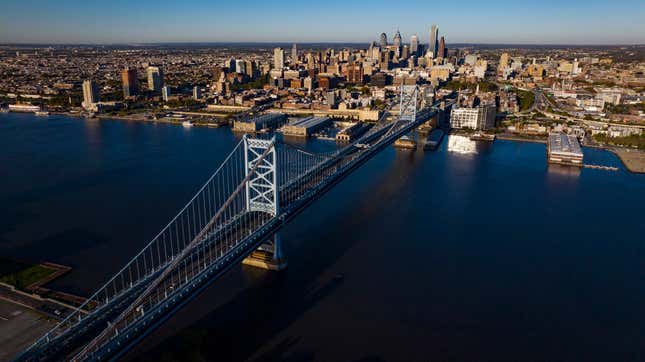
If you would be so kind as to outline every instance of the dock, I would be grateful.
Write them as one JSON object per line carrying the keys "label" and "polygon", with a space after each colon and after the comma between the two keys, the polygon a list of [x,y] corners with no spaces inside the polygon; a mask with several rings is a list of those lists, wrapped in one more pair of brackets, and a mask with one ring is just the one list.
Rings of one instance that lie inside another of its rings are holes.
{"label": "dock", "polygon": [[418,147],[416,141],[408,136],[403,136],[397,140],[393,143],[393,147],[401,149],[409,149],[414,150]]}
{"label": "dock", "polygon": [[618,167],[610,166],[599,165],[589,164],[583,164],[582,166],[583,168],[596,169],[610,171],[618,171],[619,169]]}

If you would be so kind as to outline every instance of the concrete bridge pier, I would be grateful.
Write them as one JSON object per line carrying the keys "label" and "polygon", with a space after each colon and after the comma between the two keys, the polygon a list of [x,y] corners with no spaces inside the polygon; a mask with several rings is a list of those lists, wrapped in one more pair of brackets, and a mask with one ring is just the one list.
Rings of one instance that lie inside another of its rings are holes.
{"label": "concrete bridge pier", "polygon": [[287,260],[282,248],[280,233],[275,233],[272,240],[264,243],[254,251],[248,257],[243,260],[243,264],[267,270],[278,271],[286,269],[288,265]]}

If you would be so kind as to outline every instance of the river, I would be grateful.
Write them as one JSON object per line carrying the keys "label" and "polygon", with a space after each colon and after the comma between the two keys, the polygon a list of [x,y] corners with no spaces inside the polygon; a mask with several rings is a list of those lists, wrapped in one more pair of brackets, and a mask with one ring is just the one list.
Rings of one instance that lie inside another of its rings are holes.
{"label": "river", "polygon": [[[282,235],[290,268],[278,274],[241,266],[230,271],[131,352],[127,359],[156,360],[350,360],[354,361],[463,360],[639,360],[645,359],[645,175],[629,174],[614,155],[603,150],[584,148],[585,162],[619,167],[619,172],[546,166],[545,145],[498,140],[491,144],[450,135],[436,152],[403,151],[387,148],[318,200],[283,229]],[[199,188],[239,140],[229,129],[187,128],[172,125],[74,119],[62,116],[36,117],[29,114],[0,114],[0,256],[32,261],[50,261],[72,266],[74,272],[54,282],[51,287],[88,296],[156,234]],[[310,141],[302,145],[313,150],[333,149],[333,141]]]}

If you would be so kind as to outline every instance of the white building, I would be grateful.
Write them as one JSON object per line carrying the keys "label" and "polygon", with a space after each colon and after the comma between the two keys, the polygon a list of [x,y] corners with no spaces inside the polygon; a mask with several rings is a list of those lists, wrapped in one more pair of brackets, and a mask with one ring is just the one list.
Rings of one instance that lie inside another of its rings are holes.
{"label": "white building", "polygon": [[495,127],[496,107],[492,105],[486,105],[473,108],[467,108],[453,107],[451,111],[450,122],[451,128],[465,128],[477,130],[487,130]]}
{"label": "white building", "polygon": [[171,96],[171,88],[168,86],[164,86],[162,89],[162,94],[163,100],[167,102],[169,97]]}
{"label": "white building", "polygon": [[85,80],[82,85],[83,93],[83,98],[82,107],[87,110],[93,110],[97,107],[94,106],[99,102],[99,90],[97,84],[92,80]]}

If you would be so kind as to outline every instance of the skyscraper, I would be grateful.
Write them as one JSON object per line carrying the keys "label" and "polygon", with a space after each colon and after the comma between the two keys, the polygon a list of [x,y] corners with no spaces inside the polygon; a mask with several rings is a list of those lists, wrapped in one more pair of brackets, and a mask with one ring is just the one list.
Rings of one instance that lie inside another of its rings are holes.
{"label": "skyscraper", "polygon": [[163,85],[163,71],[161,67],[155,66],[149,66],[147,69],[147,73],[148,89],[157,93],[161,92]]}
{"label": "skyscraper", "polygon": [[137,70],[134,68],[126,68],[121,72],[124,98],[136,95],[138,92],[138,85]]}
{"label": "skyscraper", "polygon": [[92,108],[92,105],[99,102],[99,90],[97,84],[92,80],[85,80],[82,85],[83,91],[83,96],[84,100],[82,104],[83,108],[87,109]]}
{"label": "skyscraper", "polygon": [[415,35],[412,35],[410,39],[410,51],[411,55],[413,55],[417,56],[419,51],[419,48],[418,37],[415,33]]}
{"label": "skyscraper", "polygon": [[274,69],[280,69],[284,68],[284,49],[280,47],[274,49]]}
{"label": "skyscraper", "polygon": [[380,38],[380,46],[381,48],[385,48],[388,45],[387,40],[387,35],[385,33],[381,33]]}
{"label": "skyscraper", "polygon": [[398,29],[394,37],[393,42],[394,46],[400,48],[402,44],[402,38],[400,33]]}
{"label": "skyscraper", "polygon": [[443,36],[440,39],[440,40],[438,48],[437,58],[442,58],[442,59],[446,57],[446,51],[445,40]]}
{"label": "skyscraper", "polygon": [[431,25],[430,37],[430,41],[428,51],[432,53],[432,58],[436,58],[437,57],[438,49],[438,28],[436,24]]}
{"label": "skyscraper", "polygon": [[292,47],[291,53],[292,63],[295,64],[297,63],[298,58],[297,45],[294,43]]}
{"label": "skyscraper", "polygon": [[168,86],[164,86],[162,89],[162,96],[163,100],[167,102],[169,97],[170,97],[171,93],[171,88]]}

